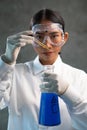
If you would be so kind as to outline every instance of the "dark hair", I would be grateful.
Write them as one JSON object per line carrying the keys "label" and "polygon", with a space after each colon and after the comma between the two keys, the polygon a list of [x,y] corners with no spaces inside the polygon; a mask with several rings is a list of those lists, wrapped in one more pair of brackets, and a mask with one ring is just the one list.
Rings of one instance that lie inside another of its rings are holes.
{"label": "dark hair", "polygon": [[62,25],[62,28],[64,32],[65,25],[64,21],[60,14],[59,13],[59,12],[53,10],[47,9],[42,9],[40,10],[36,13],[34,15],[31,20],[30,27],[31,29],[32,27],[32,26],[36,24],[40,24],[42,20],[46,20],[45,19],[53,22],[54,23],[58,23]]}

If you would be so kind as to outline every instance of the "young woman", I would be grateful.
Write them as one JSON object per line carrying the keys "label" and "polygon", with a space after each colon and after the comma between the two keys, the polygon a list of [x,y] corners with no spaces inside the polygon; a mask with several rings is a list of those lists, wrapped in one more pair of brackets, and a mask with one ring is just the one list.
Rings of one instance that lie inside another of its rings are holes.
{"label": "young woman", "polygon": [[[58,12],[48,9],[43,9],[39,11],[32,17],[31,21],[30,28],[33,31],[25,31],[8,37],[7,40],[7,44],[5,54],[2,55],[0,61],[0,108],[2,109],[7,106],[9,111],[8,130],[39,130],[39,126],[38,122],[40,105],[40,97],[41,91],[57,93],[59,96],[59,101],[61,120],[61,124],[57,126],[50,127],[47,129],[52,130],[86,130],[87,128],[87,92],[86,94],[87,86],[87,74],[83,71],[72,67],[64,63],[63,62],[60,56],[61,49],[68,39],[68,34],[65,30],[64,20],[63,19]],[[34,49],[37,54],[37,57],[33,60],[26,63],[24,63],[16,64],[16,60],[21,49],[21,47],[25,46],[27,44],[32,44],[32,45]],[[45,66],[46,65],[53,65],[54,67],[54,72],[50,74],[49,79],[49,81],[46,81],[47,84],[41,87],[41,83],[40,80],[37,75],[41,72],[42,72]]]}

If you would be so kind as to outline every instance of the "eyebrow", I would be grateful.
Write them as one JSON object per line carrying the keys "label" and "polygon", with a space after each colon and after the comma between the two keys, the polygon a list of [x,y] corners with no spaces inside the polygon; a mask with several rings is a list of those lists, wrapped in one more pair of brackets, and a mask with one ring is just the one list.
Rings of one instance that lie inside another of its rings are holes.
{"label": "eyebrow", "polygon": [[[54,34],[61,33],[56,31],[54,32],[49,32],[49,34]],[[45,31],[43,32],[36,32],[36,34],[40,34],[47,33]]]}
{"label": "eyebrow", "polygon": [[59,34],[61,32],[50,32],[50,34]]}

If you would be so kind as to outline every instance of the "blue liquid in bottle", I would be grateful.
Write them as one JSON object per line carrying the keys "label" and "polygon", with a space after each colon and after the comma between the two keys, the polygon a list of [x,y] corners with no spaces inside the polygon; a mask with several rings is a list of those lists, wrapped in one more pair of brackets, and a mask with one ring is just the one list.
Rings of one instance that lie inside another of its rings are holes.
{"label": "blue liquid in bottle", "polygon": [[55,126],[60,124],[61,123],[60,114],[59,106],[58,99],[58,95],[54,93],[42,93],[41,96],[40,108],[39,117],[39,123],[40,125],[49,126]]}

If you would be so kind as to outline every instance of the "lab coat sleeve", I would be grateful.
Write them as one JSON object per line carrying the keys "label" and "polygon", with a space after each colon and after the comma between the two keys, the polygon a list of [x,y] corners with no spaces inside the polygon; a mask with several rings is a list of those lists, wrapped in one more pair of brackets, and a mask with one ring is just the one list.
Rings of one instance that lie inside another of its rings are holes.
{"label": "lab coat sleeve", "polygon": [[[79,93],[74,89],[72,88],[74,87],[69,87],[67,90],[61,97],[64,101],[66,104],[71,117],[73,127],[77,129],[78,130],[87,130],[87,98],[83,98],[80,93]],[[84,91],[86,91],[85,89]]]}
{"label": "lab coat sleeve", "polygon": [[11,88],[12,86],[11,87],[12,80],[12,76],[14,65],[9,65],[3,62],[1,58],[0,59],[0,109],[2,109],[6,107],[9,103],[10,95]]}

